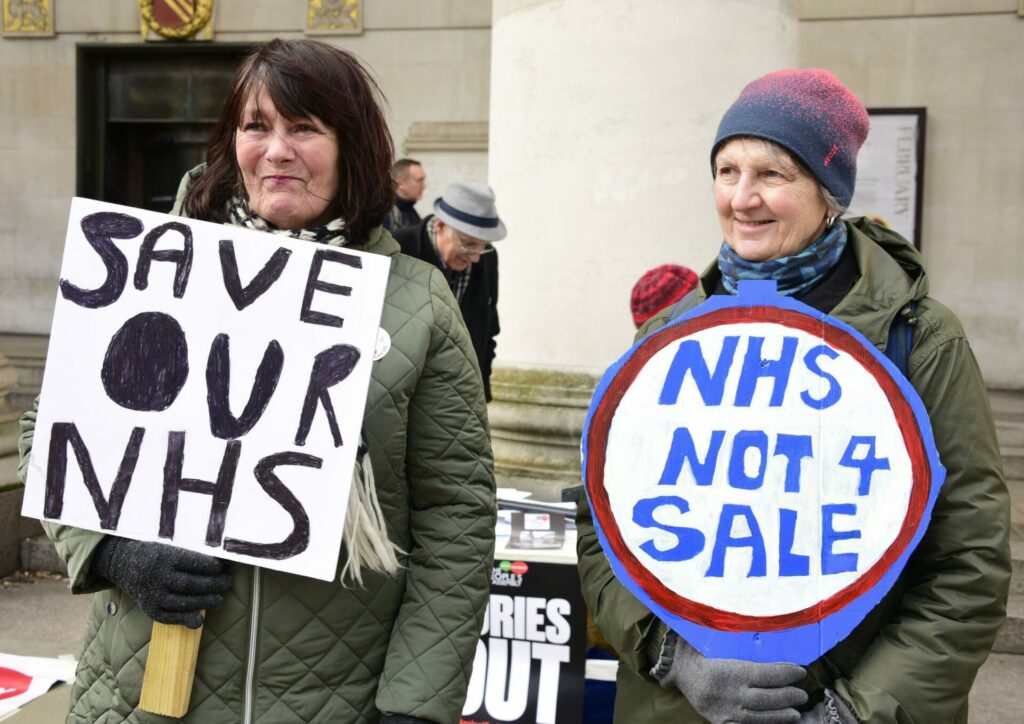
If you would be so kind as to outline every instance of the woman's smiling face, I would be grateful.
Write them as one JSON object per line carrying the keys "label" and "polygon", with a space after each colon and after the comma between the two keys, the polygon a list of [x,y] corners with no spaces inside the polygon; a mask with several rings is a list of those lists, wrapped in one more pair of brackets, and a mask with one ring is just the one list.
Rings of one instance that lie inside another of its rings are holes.
{"label": "woman's smiling face", "polygon": [[827,207],[818,187],[818,182],[793,161],[785,151],[771,147],[764,141],[754,138],[736,138],[725,143],[715,156],[714,196],[720,223],[725,240],[731,249],[746,261],[762,262],[794,255],[810,245],[824,230]]}
{"label": "woman's smiling face", "polygon": [[251,210],[280,229],[298,229],[322,225],[330,220],[332,203],[338,193],[338,139],[334,130],[314,116],[290,119],[280,115],[269,96],[259,89],[248,98],[235,138],[235,152]]}

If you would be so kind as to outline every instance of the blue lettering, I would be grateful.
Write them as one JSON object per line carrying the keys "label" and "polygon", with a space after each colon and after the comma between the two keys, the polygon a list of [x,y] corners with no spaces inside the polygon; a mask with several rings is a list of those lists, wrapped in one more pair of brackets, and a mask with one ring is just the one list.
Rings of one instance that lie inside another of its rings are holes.
{"label": "blue lettering", "polygon": [[[842,467],[855,468],[860,471],[860,476],[858,490],[858,495],[862,496],[870,494],[871,478],[874,472],[880,470],[889,470],[890,466],[888,458],[875,457],[876,441],[876,436],[852,436],[850,441],[839,463]],[[859,445],[866,445],[867,449],[863,458],[854,458],[853,454]]]}
{"label": "blue lettering", "polygon": [[[760,488],[763,484],[766,469],[768,438],[766,433],[762,431],[745,430],[737,433],[734,439],[729,465],[728,482],[733,488],[752,490]],[[751,448],[757,448],[759,455],[759,467],[754,476],[747,476],[745,463],[746,451]]]}
{"label": "blue lettering", "polygon": [[[728,548],[749,547],[752,552],[752,561],[746,577],[762,577],[766,575],[766,556],[764,542],[755,516],[749,506],[741,505],[725,504],[722,508],[711,562],[705,576],[722,577],[724,573],[725,556]],[[749,536],[733,537],[732,532],[734,520],[740,516],[744,517],[751,532]]]}
{"label": "blue lettering", "polygon": [[780,512],[779,576],[807,576],[809,572],[809,556],[805,555],[795,554],[792,551],[795,535],[795,528],[797,520],[797,511],[781,507]]}
{"label": "blue lettering", "polygon": [[724,337],[722,348],[713,374],[709,371],[699,340],[685,340],[679,346],[667,374],[659,399],[659,405],[672,405],[677,403],[679,394],[687,372],[691,373],[705,405],[716,406],[721,404],[724,392],[724,388],[739,340],[737,336]]}
{"label": "blue lettering", "polygon": [[795,493],[800,491],[801,460],[813,456],[812,438],[807,435],[794,435],[778,433],[774,456],[782,455],[786,457],[787,461],[785,485],[785,492]]}
{"label": "blue lettering", "polygon": [[659,496],[653,498],[640,500],[635,504],[633,512],[633,522],[643,528],[656,528],[675,535],[677,539],[676,545],[666,550],[659,550],[652,539],[640,544],[640,548],[654,560],[665,562],[678,562],[688,560],[699,554],[704,549],[705,537],[700,531],[692,528],[666,525],[655,520],[654,513],[661,506],[674,506],[681,514],[690,511],[687,500],[677,496]]}
{"label": "blue lettering", "polygon": [[678,479],[684,464],[688,460],[693,473],[696,484],[704,486],[711,484],[715,470],[717,460],[725,432],[720,430],[712,431],[707,454],[702,462],[698,457],[692,437],[688,428],[682,427],[676,429],[660,480],[658,485],[674,485],[678,483]]}
{"label": "blue lettering", "polygon": [[762,378],[771,378],[774,382],[769,406],[777,407],[782,406],[797,347],[797,337],[784,337],[780,358],[776,360],[762,359],[762,348],[765,338],[751,335],[741,371],[735,402],[737,407],[750,407],[758,380]]}
{"label": "blue lettering", "polygon": [[809,371],[829,381],[829,388],[825,395],[819,399],[812,398],[807,390],[801,392],[801,398],[805,404],[814,409],[822,410],[834,405],[840,400],[842,393],[840,384],[836,378],[821,369],[817,358],[823,355],[833,359],[839,357],[839,353],[825,345],[819,345],[808,351],[804,358],[805,364]]}
{"label": "blue lettering", "polygon": [[833,545],[836,541],[850,539],[858,539],[862,536],[859,530],[837,531],[833,528],[833,516],[838,515],[857,515],[857,504],[848,503],[846,504],[828,504],[822,506],[822,533],[821,564],[822,574],[827,575],[857,571],[858,553],[833,554],[832,549]]}

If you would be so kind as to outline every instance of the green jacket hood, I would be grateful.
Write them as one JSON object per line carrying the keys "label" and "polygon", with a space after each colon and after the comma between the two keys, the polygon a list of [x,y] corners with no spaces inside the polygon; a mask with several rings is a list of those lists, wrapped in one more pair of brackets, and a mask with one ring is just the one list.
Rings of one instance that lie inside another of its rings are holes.
{"label": "green jacket hood", "polygon": [[[365,243],[360,244],[350,243],[346,247],[356,250],[390,257],[400,253],[400,247],[387,230],[380,225],[371,230]],[[185,216],[183,209],[184,199],[188,189],[207,169],[207,164],[203,162],[190,170],[185,174],[179,184],[174,203],[170,213],[174,215]]]}

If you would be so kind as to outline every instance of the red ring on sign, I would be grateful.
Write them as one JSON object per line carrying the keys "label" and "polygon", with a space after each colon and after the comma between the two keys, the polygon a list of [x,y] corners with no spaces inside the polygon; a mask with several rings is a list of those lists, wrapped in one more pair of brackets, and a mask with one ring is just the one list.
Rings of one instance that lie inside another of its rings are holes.
{"label": "red ring on sign", "polygon": [[[849,333],[830,323],[792,310],[770,306],[724,308],[666,327],[647,338],[621,367],[609,384],[593,415],[588,434],[585,482],[592,510],[615,556],[631,578],[662,608],[672,614],[713,629],[736,632],[783,630],[817,622],[843,608],[872,588],[907,549],[923,517],[929,497],[931,468],[914,411],[896,381],[868,348]],[[685,598],[662,584],[629,550],[613,517],[604,483],[606,446],[611,422],[625,393],[648,361],[670,343],[712,327],[742,323],[761,323],[776,324],[820,337],[829,345],[850,355],[875,378],[890,404],[902,434],[912,471],[911,496],[899,533],[877,562],[855,581],[826,599],[800,611],[770,616],[753,616],[726,611]]]}

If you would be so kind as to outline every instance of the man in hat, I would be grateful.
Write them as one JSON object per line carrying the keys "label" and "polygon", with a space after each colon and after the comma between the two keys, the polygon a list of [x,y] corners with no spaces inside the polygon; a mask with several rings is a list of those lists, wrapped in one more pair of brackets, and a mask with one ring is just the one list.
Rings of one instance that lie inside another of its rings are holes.
{"label": "man in hat", "polygon": [[496,211],[494,192],[488,185],[474,183],[452,183],[433,205],[435,213],[428,216],[417,225],[398,230],[394,234],[404,253],[432,264],[442,270],[458,302],[475,350],[481,370],[486,400],[491,401],[490,376],[496,345],[495,338],[499,331],[497,307],[498,295],[498,260],[492,243],[505,238],[506,230]]}
{"label": "man in hat", "polygon": [[421,219],[414,206],[421,198],[425,190],[426,175],[420,163],[414,159],[404,158],[395,162],[391,172],[395,185],[395,203],[383,222],[384,227],[392,231],[418,224]]}

